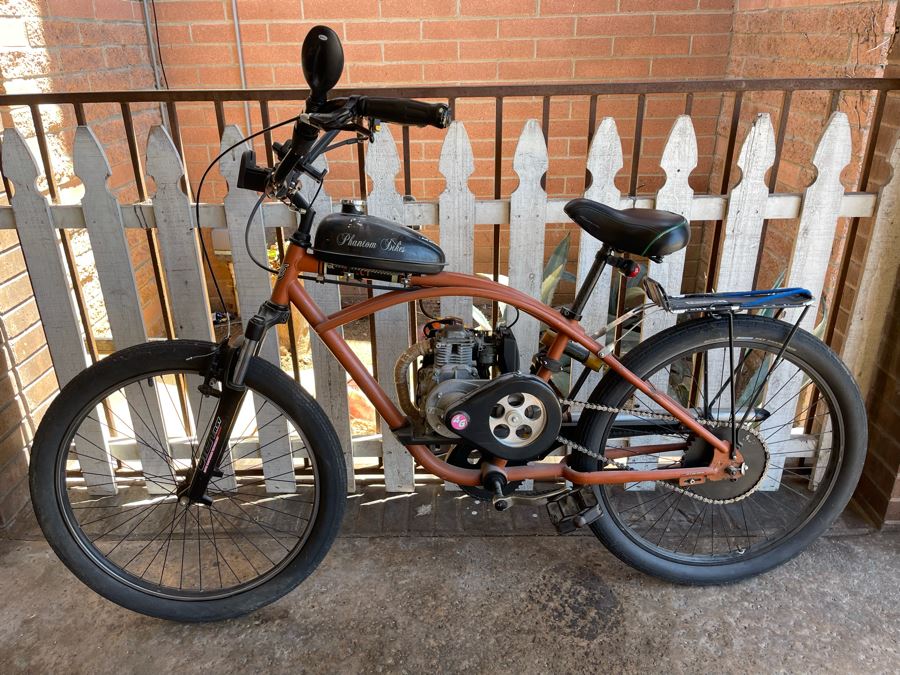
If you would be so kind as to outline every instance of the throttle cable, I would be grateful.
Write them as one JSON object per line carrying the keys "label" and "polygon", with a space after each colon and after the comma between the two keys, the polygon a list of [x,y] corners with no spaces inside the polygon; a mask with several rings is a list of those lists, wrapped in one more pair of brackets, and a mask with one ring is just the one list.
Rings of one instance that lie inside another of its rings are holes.
{"label": "throttle cable", "polygon": [[[272,130],[297,121],[301,117],[299,115],[264,128],[259,131],[242,138],[217,155],[209,164],[202,175],[198,185],[195,200],[195,218],[201,250],[205,265],[213,283],[222,311],[226,318],[226,341],[231,335],[231,321],[221,288],[215,275],[210,256],[203,238],[200,220],[200,199],[205,180],[212,168],[227,154],[245,142]],[[260,199],[254,212],[262,200]]]}

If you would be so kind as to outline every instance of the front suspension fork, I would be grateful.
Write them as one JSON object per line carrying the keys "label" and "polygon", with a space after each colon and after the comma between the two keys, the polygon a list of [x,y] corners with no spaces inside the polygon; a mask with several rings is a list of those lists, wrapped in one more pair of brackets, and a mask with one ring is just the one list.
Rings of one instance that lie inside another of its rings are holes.
{"label": "front suspension fork", "polygon": [[[218,378],[221,382],[221,391],[217,393],[219,398],[206,439],[200,439],[202,451],[188,478],[177,492],[179,500],[185,504],[194,502],[208,504],[212,501],[206,494],[210,481],[223,475],[220,466],[229,444],[230,437],[246,393],[245,378],[252,358],[257,356],[268,330],[274,325],[286,322],[290,315],[289,307],[266,301],[260,307],[259,312],[249,320],[241,344],[232,351],[224,344],[213,358],[213,364],[201,388],[202,393],[209,394],[216,391],[212,388],[211,379]],[[223,352],[226,356],[226,363],[216,365]]]}

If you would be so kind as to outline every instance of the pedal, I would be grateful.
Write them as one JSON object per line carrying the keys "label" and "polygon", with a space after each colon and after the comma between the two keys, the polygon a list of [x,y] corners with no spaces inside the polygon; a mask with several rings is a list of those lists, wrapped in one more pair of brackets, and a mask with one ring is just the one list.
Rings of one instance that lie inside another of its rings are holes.
{"label": "pedal", "polygon": [[547,511],[551,521],[560,534],[567,534],[579,529],[586,527],[603,515],[593,490],[589,487],[585,487],[579,490],[566,492],[546,504]]}

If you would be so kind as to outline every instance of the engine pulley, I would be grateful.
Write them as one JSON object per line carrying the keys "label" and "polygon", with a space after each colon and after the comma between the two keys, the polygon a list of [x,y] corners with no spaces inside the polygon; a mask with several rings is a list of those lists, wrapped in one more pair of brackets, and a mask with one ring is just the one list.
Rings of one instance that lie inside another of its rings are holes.
{"label": "engine pulley", "polygon": [[557,396],[548,384],[536,376],[517,373],[506,373],[471,392],[451,405],[444,414],[444,423],[448,429],[475,446],[486,450],[494,456],[509,460],[529,460],[539,458],[553,446],[560,431],[562,415]]}

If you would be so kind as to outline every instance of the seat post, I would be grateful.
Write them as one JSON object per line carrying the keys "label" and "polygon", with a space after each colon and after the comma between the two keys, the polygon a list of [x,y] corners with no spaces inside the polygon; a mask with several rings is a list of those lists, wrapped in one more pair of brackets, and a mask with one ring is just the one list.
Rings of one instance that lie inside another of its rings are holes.
{"label": "seat post", "polygon": [[578,320],[582,319],[582,312],[597,284],[610,256],[610,248],[604,244],[597,253],[591,267],[588,272],[581,286],[578,290],[574,302],[570,308],[562,308],[561,313],[568,318]]}

